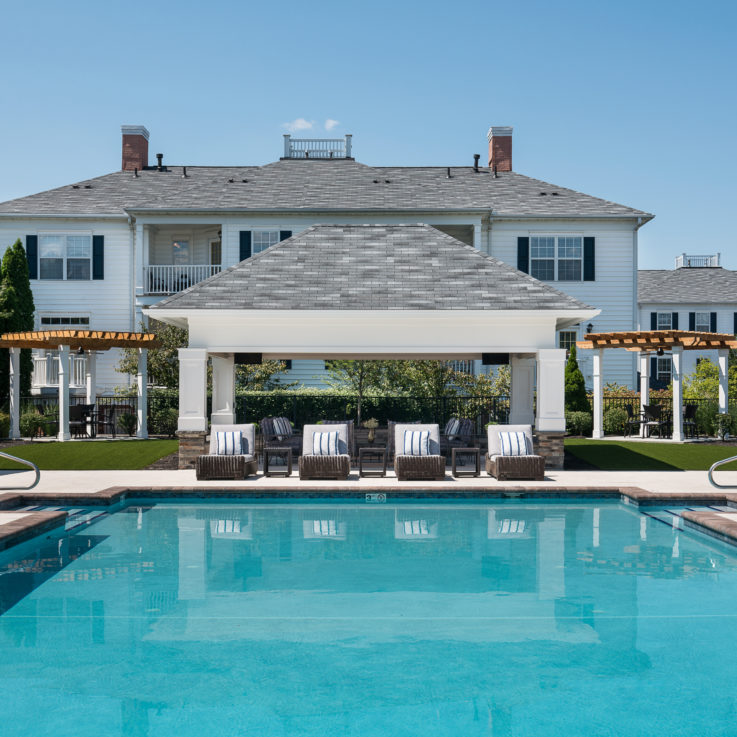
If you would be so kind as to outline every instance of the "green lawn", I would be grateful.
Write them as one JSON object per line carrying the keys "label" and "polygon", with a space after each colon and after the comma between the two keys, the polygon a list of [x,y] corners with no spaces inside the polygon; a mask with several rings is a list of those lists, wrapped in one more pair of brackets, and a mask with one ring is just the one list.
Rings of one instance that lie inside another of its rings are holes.
{"label": "green lawn", "polygon": [[[25,445],[2,448],[2,451],[31,461],[37,464],[41,470],[131,470],[145,468],[157,460],[176,451],[179,443],[175,438],[164,440],[138,440],[98,441],[90,442],[80,441],[64,443],[52,442],[38,442]],[[26,469],[26,467],[4,458],[0,457],[0,470]]]}
{"label": "green lawn", "polygon": [[[737,446],[726,446],[714,443],[704,444],[696,443],[684,444],[649,442],[595,440],[583,438],[565,438],[565,450],[583,464],[579,467],[587,466],[601,470],[670,471],[675,470],[707,470],[715,461],[737,455]],[[737,470],[737,461],[719,468],[721,470]]]}

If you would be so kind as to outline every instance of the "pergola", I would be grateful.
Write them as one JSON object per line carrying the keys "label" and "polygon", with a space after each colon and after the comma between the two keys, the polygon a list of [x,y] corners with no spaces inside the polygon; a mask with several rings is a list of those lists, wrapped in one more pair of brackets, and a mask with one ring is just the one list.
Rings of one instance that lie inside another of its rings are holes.
{"label": "pergola", "polygon": [[137,392],[137,416],[138,422],[137,437],[147,439],[147,350],[159,346],[155,335],[148,333],[81,330],[52,330],[6,333],[0,336],[0,348],[8,348],[10,355],[10,438],[20,438],[20,349],[35,349],[58,350],[59,376],[58,384],[59,398],[59,422],[58,441],[71,440],[69,429],[69,397],[70,355],[72,351],[87,354],[86,377],[86,403],[96,404],[96,352],[122,347],[138,349]]}
{"label": "pergola", "polygon": [[639,353],[640,381],[640,407],[641,413],[649,402],[650,376],[650,355],[662,355],[666,350],[672,355],[673,409],[673,439],[681,442],[684,438],[683,433],[682,354],[684,350],[717,350],[719,373],[719,412],[723,413],[728,411],[728,352],[737,347],[735,335],[693,331],[663,330],[659,331],[631,331],[588,334],[576,344],[579,349],[596,349],[593,358],[594,438],[603,438],[603,354],[605,349],[618,348]]}

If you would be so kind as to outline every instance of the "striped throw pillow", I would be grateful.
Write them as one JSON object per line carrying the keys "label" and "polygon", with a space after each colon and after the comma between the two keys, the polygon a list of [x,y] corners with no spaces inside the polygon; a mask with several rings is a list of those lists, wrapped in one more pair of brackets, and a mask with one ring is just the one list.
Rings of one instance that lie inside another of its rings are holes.
{"label": "striped throw pillow", "polygon": [[529,455],[526,434],[521,431],[512,432],[506,431],[501,431],[499,435],[501,451],[501,456],[524,456]]}
{"label": "striped throw pillow", "polygon": [[217,455],[242,455],[242,433],[239,431],[221,431],[216,433],[216,443]]}
{"label": "striped throw pillow", "polygon": [[337,430],[332,432],[313,432],[313,455],[338,455],[338,434]]}
{"label": "striped throw pillow", "polygon": [[277,417],[273,419],[273,424],[274,432],[278,440],[282,440],[287,437],[291,437],[293,433],[291,423],[286,417]]}
{"label": "striped throw pillow", "polygon": [[426,456],[430,455],[429,448],[429,436],[430,434],[428,430],[420,431],[405,430],[404,434],[403,455],[420,456]]}

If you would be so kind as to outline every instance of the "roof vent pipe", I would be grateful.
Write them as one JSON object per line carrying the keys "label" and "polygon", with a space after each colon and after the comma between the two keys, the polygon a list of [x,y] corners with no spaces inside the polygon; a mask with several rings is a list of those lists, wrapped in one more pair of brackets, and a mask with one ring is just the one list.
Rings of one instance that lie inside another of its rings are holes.
{"label": "roof vent pipe", "polygon": [[186,165],[183,169],[182,178],[187,178],[188,175],[187,174]]}
{"label": "roof vent pipe", "polygon": [[447,167],[447,175],[446,175],[449,180],[451,177],[451,172],[450,167]]}
{"label": "roof vent pipe", "polygon": [[134,168],[134,178],[138,178],[138,168]]}
{"label": "roof vent pipe", "polygon": [[478,154],[474,154],[473,156],[474,160],[474,164],[473,167],[475,172],[478,173],[479,171],[479,163],[480,155]]}
{"label": "roof vent pipe", "polygon": [[497,167],[495,164],[493,167],[493,174],[494,178],[497,178],[498,176],[497,171]]}
{"label": "roof vent pipe", "polygon": [[157,162],[157,171],[161,172],[162,170],[163,172],[163,166],[162,162],[163,158],[163,154],[162,153],[158,153],[156,154]]}

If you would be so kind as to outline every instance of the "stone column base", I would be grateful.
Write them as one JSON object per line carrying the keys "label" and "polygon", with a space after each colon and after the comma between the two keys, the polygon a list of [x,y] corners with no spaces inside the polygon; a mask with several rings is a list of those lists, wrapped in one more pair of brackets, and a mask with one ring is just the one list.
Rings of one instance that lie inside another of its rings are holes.
{"label": "stone column base", "polygon": [[545,467],[551,469],[563,469],[564,465],[564,432],[553,432],[535,431],[535,452],[545,457]]}
{"label": "stone column base", "polygon": [[179,442],[178,469],[184,469],[195,468],[197,457],[207,453],[206,438],[207,433],[202,431],[180,431],[176,432]]}

